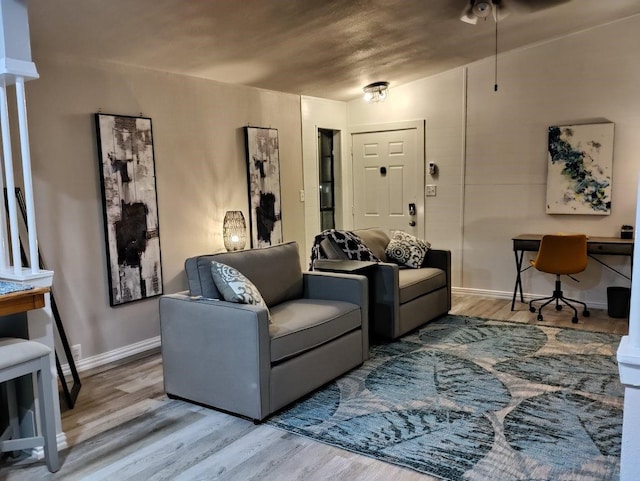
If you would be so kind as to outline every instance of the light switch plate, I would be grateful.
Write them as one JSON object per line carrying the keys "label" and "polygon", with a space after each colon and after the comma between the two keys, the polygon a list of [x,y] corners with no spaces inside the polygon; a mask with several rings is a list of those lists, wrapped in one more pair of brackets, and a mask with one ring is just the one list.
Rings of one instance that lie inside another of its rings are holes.
{"label": "light switch plate", "polygon": [[426,185],[426,195],[427,197],[436,196],[436,185]]}

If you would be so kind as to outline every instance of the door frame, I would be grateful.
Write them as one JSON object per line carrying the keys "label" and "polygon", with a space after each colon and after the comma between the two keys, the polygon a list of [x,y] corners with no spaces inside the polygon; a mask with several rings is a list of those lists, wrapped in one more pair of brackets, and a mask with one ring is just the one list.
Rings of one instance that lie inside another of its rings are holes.
{"label": "door frame", "polygon": [[425,131],[426,129],[426,119],[420,120],[412,120],[378,124],[369,124],[350,126],[348,132],[349,138],[351,185],[351,211],[350,216],[351,226],[354,226],[354,219],[355,191],[353,183],[354,175],[353,170],[354,166],[353,155],[353,134],[360,134],[415,129],[417,134],[416,157],[416,176],[417,180],[416,191],[416,220],[417,224],[416,229],[417,237],[421,238],[425,238],[425,181],[426,143]]}

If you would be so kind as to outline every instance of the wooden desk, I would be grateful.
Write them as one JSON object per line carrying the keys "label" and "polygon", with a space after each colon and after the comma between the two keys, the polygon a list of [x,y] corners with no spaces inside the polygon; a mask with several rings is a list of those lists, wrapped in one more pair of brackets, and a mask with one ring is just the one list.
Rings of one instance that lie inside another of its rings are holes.
{"label": "wooden desk", "polygon": [[[627,256],[631,258],[631,264],[633,265],[634,239],[624,239],[613,237],[588,237],[587,242],[587,253],[589,257],[618,274],[630,280],[630,276],[625,275],[596,257],[598,255]],[[516,281],[512,301],[511,310],[514,310],[515,302],[518,290],[520,294],[520,301],[524,302],[522,287],[521,273],[525,270],[529,269],[531,265],[522,270],[522,264],[524,252],[538,252],[543,234],[522,234],[512,238],[517,271]]]}
{"label": "wooden desk", "polygon": [[37,288],[14,292],[2,295],[0,295],[0,316],[4,316],[41,308],[45,306],[45,301],[44,296],[50,289],[42,286],[41,288]]}

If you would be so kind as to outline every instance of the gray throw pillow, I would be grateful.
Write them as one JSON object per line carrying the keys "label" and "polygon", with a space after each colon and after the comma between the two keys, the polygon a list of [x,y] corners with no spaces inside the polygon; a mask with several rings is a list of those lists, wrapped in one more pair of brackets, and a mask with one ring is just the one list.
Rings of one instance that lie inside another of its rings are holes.
{"label": "gray throw pillow", "polygon": [[389,259],[401,265],[413,268],[420,268],[430,247],[431,247],[429,242],[419,239],[412,235],[401,231],[395,231],[388,245],[385,250],[385,253]]}
{"label": "gray throw pillow", "polygon": [[271,323],[271,316],[267,306],[262,296],[257,288],[254,284],[235,268],[212,260],[211,265],[211,270],[213,281],[225,300],[231,302],[256,305],[266,307],[269,319]]}

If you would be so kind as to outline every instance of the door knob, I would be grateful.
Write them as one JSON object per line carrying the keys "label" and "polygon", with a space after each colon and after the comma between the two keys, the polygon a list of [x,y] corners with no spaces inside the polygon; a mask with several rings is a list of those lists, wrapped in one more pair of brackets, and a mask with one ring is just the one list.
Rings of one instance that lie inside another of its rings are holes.
{"label": "door knob", "polygon": [[409,224],[412,228],[413,227],[416,225],[416,222],[412,220],[409,222]]}

